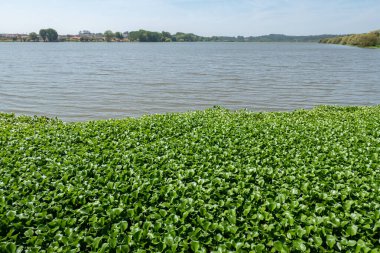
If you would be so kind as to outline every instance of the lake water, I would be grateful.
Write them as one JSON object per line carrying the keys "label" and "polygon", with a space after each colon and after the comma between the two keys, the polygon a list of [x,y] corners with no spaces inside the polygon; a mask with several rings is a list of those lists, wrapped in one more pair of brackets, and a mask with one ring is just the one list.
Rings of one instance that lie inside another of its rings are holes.
{"label": "lake water", "polygon": [[380,103],[380,50],[321,44],[304,43],[61,43],[0,43],[0,111],[18,114],[56,116],[66,121],[81,121],[95,119],[120,118],[130,116],[136,117],[145,114],[186,111],[207,108],[218,105],[231,109],[239,109],[246,108],[253,111],[286,111],[301,108],[311,108],[319,104],[340,105],[374,105]]}

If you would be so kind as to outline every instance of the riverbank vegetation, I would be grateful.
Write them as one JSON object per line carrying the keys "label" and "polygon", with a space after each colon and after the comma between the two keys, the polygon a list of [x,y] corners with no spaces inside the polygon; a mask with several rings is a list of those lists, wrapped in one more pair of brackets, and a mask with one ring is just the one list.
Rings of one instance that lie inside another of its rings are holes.
{"label": "riverbank vegetation", "polygon": [[368,33],[360,34],[356,34],[344,36],[340,36],[332,38],[326,38],[321,40],[320,43],[337,44],[345,45],[349,45],[363,47],[380,47],[380,30],[376,31],[375,31]]}
{"label": "riverbank vegetation", "polygon": [[[58,41],[61,42],[317,42],[322,39],[334,37],[337,35],[323,35],[301,36],[291,36],[279,34],[273,34],[261,36],[251,36],[247,37],[241,36],[215,36],[209,37],[199,36],[192,33],[188,33],[178,32],[174,34],[165,31],[159,32],[155,32],[144,30],[125,32],[113,32],[109,29],[103,33],[92,33],[88,31],[80,31],[78,35],[57,35],[55,30],[50,28],[51,29],[42,29],[39,34],[33,32],[28,35],[25,34],[21,35],[14,34],[0,36],[0,41],[36,42],[47,42],[45,41],[54,42]],[[50,37],[46,37],[46,32],[49,32]]]}
{"label": "riverbank vegetation", "polygon": [[335,37],[332,35],[326,35],[304,36],[292,36],[277,34],[273,34],[261,36],[254,37],[254,36],[247,37],[241,36],[234,37],[222,36],[218,36],[206,37],[200,36],[190,33],[181,33],[179,32],[173,35],[168,32],[153,32],[142,30],[138,30],[140,31],[130,32],[128,38],[130,41],[151,42],[216,42],[317,42],[323,38]]}
{"label": "riverbank vegetation", "polygon": [[56,119],[0,114],[0,252],[233,252],[379,252],[380,216],[380,106],[368,107],[331,107],[324,106],[309,110],[300,110],[289,113],[254,113],[246,111],[233,112],[220,108],[184,113],[147,116],[134,119],[65,123]]}

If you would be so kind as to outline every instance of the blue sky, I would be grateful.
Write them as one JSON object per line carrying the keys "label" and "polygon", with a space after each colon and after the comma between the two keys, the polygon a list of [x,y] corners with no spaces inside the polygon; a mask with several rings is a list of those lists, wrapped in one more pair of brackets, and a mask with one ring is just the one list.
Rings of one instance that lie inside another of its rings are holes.
{"label": "blue sky", "polygon": [[75,33],[85,29],[94,32],[103,32],[108,29],[115,31],[129,31],[143,28],[149,30],[160,31],[165,30],[173,33],[178,31],[191,32],[204,36],[217,35],[245,35],[261,35],[275,33],[294,35],[360,33],[380,29],[380,0],[1,0],[0,7],[0,33],[27,33],[48,27],[55,28],[60,34]]}

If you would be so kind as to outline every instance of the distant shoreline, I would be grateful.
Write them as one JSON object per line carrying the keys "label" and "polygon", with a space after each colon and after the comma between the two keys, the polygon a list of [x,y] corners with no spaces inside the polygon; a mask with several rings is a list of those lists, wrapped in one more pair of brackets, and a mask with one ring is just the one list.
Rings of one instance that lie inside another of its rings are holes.
{"label": "distant shoreline", "polygon": [[24,41],[26,42],[18,41],[1,41],[0,39],[0,43],[19,43],[40,44],[53,44],[57,43],[62,44],[60,43],[87,44],[96,44],[100,43],[105,44],[119,44],[117,43],[124,44],[141,44],[139,43],[146,44],[169,44],[176,43],[174,44],[191,43],[244,43],[248,43],[246,44],[253,43],[295,43],[293,44],[302,43],[311,43],[316,44],[319,42],[313,41],[305,41],[307,42],[301,41],[195,41],[173,42],[150,42],[128,41],[123,41],[119,42],[115,41],[112,42],[100,41],[82,42],[78,41],[79,42],[73,41],[68,41],[46,42],[40,42]]}
{"label": "distant shoreline", "polygon": [[78,34],[59,35],[54,29],[48,28],[50,29],[41,29],[39,34],[33,32],[29,34],[0,34],[0,42],[318,42],[324,39],[332,38],[338,36],[329,34],[317,35],[296,36],[280,34],[273,34],[258,36],[213,36],[207,37],[201,36],[191,33],[186,33],[178,32],[174,34],[170,34],[169,32],[155,32],[143,30],[126,32],[123,33],[119,32],[114,33],[109,30],[103,33],[92,33],[89,31],[82,31]]}

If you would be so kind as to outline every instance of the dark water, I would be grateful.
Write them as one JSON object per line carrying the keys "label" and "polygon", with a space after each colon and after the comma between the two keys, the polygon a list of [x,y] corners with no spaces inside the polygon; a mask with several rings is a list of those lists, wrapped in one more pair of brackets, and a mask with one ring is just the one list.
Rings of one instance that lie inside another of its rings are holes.
{"label": "dark water", "polygon": [[0,43],[0,111],[31,115],[57,116],[67,121],[113,118],[156,113],[177,112],[209,108],[217,104],[232,109],[246,108],[255,111],[280,111],[314,107],[321,104],[354,105],[374,105],[380,103],[380,50],[366,49],[332,45],[300,43],[160,43],[154,44],[140,43]]}

